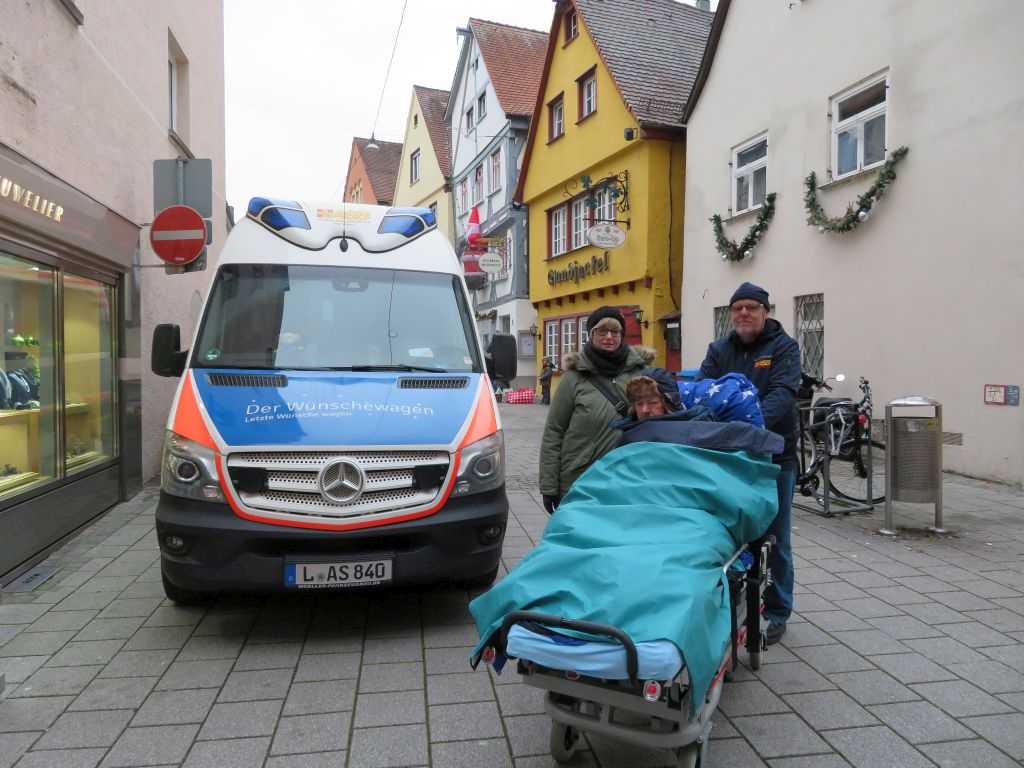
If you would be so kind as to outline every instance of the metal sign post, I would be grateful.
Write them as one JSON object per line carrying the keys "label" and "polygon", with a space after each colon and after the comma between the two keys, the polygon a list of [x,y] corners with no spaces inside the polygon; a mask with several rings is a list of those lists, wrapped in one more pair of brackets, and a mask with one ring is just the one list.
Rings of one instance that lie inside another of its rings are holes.
{"label": "metal sign post", "polygon": [[[155,160],[153,166],[153,189],[154,215],[167,208],[180,205],[187,206],[198,212],[203,219],[206,245],[212,244],[213,226],[212,220],[213,202],[212,173],[212,160],[208,158],[190,159],[177,158]],[[164,265],[168,274],[205,270],[206,252],[204,248],[197,259],[184,266]]]}

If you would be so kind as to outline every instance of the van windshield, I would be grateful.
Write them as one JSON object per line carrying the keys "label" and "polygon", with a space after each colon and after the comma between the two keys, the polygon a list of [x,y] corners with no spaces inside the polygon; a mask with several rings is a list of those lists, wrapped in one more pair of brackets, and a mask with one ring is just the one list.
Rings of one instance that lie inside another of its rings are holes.
{"label": "van windshield", "polygon": [[254,264],[222,265],[215,279],[193,357],[193,367],[310,370],[397,370],[482,371],[481,362],[465,297],[457,278],[449,274],[369,268]]}

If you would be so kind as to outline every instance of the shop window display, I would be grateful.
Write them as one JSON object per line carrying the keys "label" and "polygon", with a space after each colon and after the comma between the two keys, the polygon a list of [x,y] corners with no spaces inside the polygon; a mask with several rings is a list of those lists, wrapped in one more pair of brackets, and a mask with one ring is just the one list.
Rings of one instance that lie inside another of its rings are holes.
{"label": "shop window display", "polygon": [[114,398],[113,289],[105,284],[73,274],[63,276],[65,433],[64,448],[67,474],[72,474],[94,464],[113,458],[116,454],[114,420]]}
{"label": "shop window display", "polygon": [[0,500],[21,492],[57,476],[56,448],[57,430],[54,339],[55,275],[51,269],[4,252],[0,252],[0,379]]}

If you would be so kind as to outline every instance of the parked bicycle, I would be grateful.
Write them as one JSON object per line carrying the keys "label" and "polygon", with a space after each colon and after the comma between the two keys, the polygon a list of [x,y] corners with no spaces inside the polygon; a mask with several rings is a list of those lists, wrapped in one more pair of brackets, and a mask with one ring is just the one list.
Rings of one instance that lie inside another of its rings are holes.
{"label": "parked bicycle", "polygon": [[823,480],[825,456],[829,456],[829,492],[851,502],[868,503],[868,466],[872,469],[872,504],[881,504],[885,498],[885,443],[872,437],[872,395],[869,381],[861,376],[858,385],[863,395],[859,403],[847,398],[813,397],[816,392],[831,392],[829,381],[842,382],[846,377],[842,374],[822,380],[804,373],[798,399],[800,422],[800,472],[795,483],[803,496],[816,496]]}

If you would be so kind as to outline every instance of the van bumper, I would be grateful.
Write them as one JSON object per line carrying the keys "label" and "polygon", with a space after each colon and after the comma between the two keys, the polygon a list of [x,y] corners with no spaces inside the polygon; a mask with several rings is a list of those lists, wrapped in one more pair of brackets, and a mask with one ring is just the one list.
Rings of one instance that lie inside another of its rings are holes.
{"label": "van bumper", "polygon": [[[237,516],[227,504],[195,501],[161,493],[156,513],[156,525],[164,577],[177,588],[198,592],[236,591],[245,592],[285,591],[285,565],[289,562],[332,562],[388,556],[392,561],[392,586],[399,586],[480,579],[498,567],[507,520],[508,504],[504,488],[495,491],[449,500],[439,512],[415,520],[363,529],[339,532],[288,527],[250,521]],[[178,536],[185,545],[173,552],[166,542],[168,536]],[[495,527],[501,528],[496,538],[488,538],[484,532]]]}

